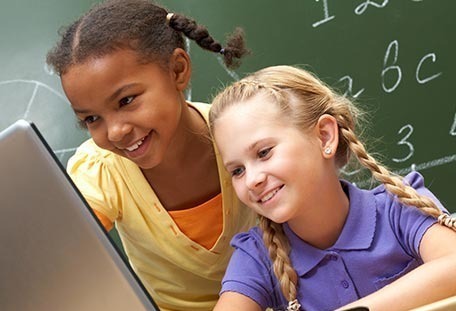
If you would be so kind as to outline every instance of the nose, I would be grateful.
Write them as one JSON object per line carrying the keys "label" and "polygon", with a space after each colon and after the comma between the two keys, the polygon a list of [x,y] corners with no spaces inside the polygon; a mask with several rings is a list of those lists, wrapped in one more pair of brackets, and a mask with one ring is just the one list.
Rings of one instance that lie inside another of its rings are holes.
{"label": "nose", "polygon": [[251,168],[247,171],[246,169],[246,185],[250,190],[254,190],[256,189],[264,183],[266,179],[266,174],[262,171],[258,169],[253,169]]}
{"label": "nose", "polygon": [[117,142],[122,140],[125,136],[131,132],[132,128],[132,127],[129,123],[124,121],[119,118],[114,118],[107,121],[107,132],[108,140],[112,142]]}

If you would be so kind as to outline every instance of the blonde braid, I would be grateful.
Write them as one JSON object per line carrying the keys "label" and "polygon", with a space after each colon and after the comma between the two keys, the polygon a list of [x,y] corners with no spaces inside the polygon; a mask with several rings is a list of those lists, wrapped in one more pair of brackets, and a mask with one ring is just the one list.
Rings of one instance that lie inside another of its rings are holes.
{"label": "blonde braid", "polygon": [[273,263],[273,267],[274,273],[279,281],[283,295],[290,302],[289,307],[296,300],[297,294],[297,274],[292,265],[289,257],[290,247],[289,243],[283,231],[282,225],[274,222],[261,215],[259,225],[263,232],[263,239],[269,253],[269,255]]}
{"label": "blonde braid", "polygon": [[415,206],[428,214],[438,218],[440,224],[442,224],[456,231],[456,219],[451,218],[449,215],[440,210],[434,202],[429,198],[419,194],[414,188],[404,183],[402,177],[393,175],[390,171],[376,161],[372,156],[368,154],[363,144],[358,139],[354,132],[349,128],[344,126],[345,121],[343,116],[337,116],[340,128],[340,133],[342,134],[342,138],[346,140],[350,149],[354,154],[363,166],[369,169],[375,179],[384,184],[386,189],[391,193],[396,195],[401,203],[411,206]]}
{"label": "blonde braid", "polygon": [[[271,97],[268,101],[277,104],[282,116],[293,126],[302,129],[304,133],[314,126],[322,115],[327,114],[337,119],[339,130],[339,142],[336,153],[336,164],[339,169],[348,163],[351,153],[356,156],[360,164],[369,169],[376,180],[383,183],[389,192],[397,196],[399,201],[404,204],[418,207],[428,214],[437,217],[440,223],[456,230],[456,220],[443,213],[432,200],[420,195],[411,186],[404,184],[402,177],[394,175],[386,168],[377,162],[366,150],[355,134],[355,127],[358,118],[363,115],[349,99],[334,92],[314,75],[306,70],[289,66],[271,66],[258,71],[235,83],[217,95],[213,101],[209,115],[210,134],[214,134],[215,123],[226,108],[235,105],[245,104],[246,101],[263,92]],[[282,226],[260,216],[260,227],[263,231],[263,239],[273,263],[273,270],[280,284],[283,295],[290,301],[287,310],[299,310],[300,306],[297,300],[297,275],[292,266],[289,257],[290,245],[284,234]]]}

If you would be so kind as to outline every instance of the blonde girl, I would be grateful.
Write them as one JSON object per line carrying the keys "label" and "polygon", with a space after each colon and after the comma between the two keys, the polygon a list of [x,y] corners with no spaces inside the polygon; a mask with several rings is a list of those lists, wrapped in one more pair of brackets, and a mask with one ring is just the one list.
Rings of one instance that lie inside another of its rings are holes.
{"label": "blonde girl", "polygon": [[[276,66],[263,69],[229,86],[214,99],[210,113],[210,127],[226,169],[231,175],[233,186],[240,200],[260,215],[259,227],[235,236],[231,242],[235,249],[223,281],[221,295],[215,310],[263,310],[267,308],[294,310],[333,310],[344,307],[365,306],[372,310],[406,310],[451,296],[456,294],[456,243],[455,222],[429,190],[424,187],[423,177],[415,171],[404,178],[395,175],[375,160],[366,150],[356,133],[358,111],[348,99],[337,94],[308,71],[290,66]],[[339,169],[345,165],[351,156],[355,158],[382,184],[373,190],[363,190],[339,178]]]}

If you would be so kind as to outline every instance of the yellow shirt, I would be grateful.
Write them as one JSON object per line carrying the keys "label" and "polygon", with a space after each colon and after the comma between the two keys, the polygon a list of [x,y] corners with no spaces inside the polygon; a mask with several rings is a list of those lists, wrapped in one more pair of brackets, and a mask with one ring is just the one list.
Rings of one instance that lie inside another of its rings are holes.
{"label": "yellow shirt", "polygon": [[[238,201],[231,185],[230,177],[223,167],[219,154],[216,150],[223,201],[223,231],[213,247],[209,250],[190,239],[180,230],[158,199],[137,165],[125,158],[100,148],[90,139],[82,144],[68,163],[68,172],[92,208],[103,214],[115,223],[131,265],[151,295],[162,310],[180,310],[185,311],[212,310],[217,300],[222,278],[232,252],[229,242],[233,235],[254,225],[255,219],[253,212]],[[189,103],[194,107],[206,118],[210,105],[200,103]]]}

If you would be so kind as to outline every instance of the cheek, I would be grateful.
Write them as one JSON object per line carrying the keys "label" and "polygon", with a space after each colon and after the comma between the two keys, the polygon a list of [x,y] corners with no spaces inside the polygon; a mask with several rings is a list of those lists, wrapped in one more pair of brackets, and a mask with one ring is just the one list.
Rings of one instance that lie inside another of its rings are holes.
{"label": "cheek", "polygon": [[248,191],[247,189],[240,180],[236,180],[235,182],[233,179],[233,187],[238,197],[243,203],[247,205],[248,201]]}
{"label": "cheek", "polygon": [[90,135],[97,146],[103,149],[111,149],[110,145],[108,141],[106,133],[103,129],[99,128],[95,129],[88,129],[88,131],[90,134]]}

